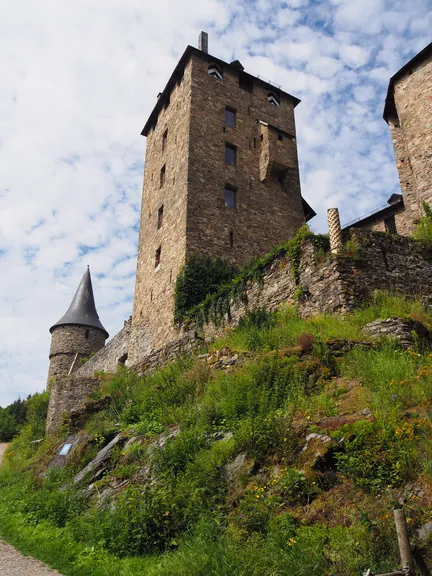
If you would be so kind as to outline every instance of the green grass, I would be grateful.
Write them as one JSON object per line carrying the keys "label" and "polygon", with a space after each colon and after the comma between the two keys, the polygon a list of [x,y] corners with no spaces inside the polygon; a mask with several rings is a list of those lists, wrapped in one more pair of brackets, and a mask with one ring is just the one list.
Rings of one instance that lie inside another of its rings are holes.
{"label": "green grass", "polygon": [[[336,362],[324,343],[335,338],[362,339],[361,326],[376,318],[400,315],[430,323],[431,317],[418,302],[378,295],[371,305],[346,317],[328,316],[300,319],[294,309],[280,310],[275,316],[257,311],[213,347],[225,346],[251,354],[245,365],[231,372],[210,370],[205,362],[188,357],[141,379],[122,370],[98,394],[111,394],[111,405],[88,421],[84,430],[95,437],[94,445],[63,471],[52,470],[41,478],[58,439],[32,444],[43,428],[42,412],[16,438],[0,472],[0,535],[18,548],[45,561],[66,575],[83,576],[148,574],[197,576],[360,575],[367,567],[382,573],[398,566],[396,540],[390,512],[408,482],[422,482],[425,487],[432,485],[432,356],[428,350],[402,351],[392,342],[382,341],[376,349],[355,348]],[[96,483],[99,492],[113,481],[128,480],[130,484],[103,505],[71,482],[74,473],[119,429],[139,440],[129,448],[116,451],[106,476]],[[335,451],[331,470],[315,469],[301,451],[306,433],[319,430],[340,441]],[[354,410],[371,409],[373,422],[360,417],[327,430],[325,422],[341,417],[341,405],[349,406],[350,390],[344,383],[355,382],[361,393]],[[429,519],[430,501],[411,501],[408,511],[413,527]],[[230,481],[225,466],[243,454],[243,466]],[[167,432],[176,432],[161,450],[152,448],[155,437]],[[296,342],[311,342],[310,333],[315,340],[303,356]],[[149,481],[138,471],[145,466],[149,471]],[[340,388],[333,388],[344,377]]]}

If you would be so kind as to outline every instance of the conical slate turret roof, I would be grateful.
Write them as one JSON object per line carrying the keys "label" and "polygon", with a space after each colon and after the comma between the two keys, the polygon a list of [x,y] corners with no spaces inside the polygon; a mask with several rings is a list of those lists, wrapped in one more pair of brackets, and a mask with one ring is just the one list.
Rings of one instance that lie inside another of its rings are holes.
{"label": "conical slate turret roof", "polygon": [[108,333],[100,322],[96,309],[89,267],[87,267],[70,306],[65,315],[56,323],[50,329],[51,334],[55,328],[67,325],[81,325],[99,329],[105,332],[107,337],[110,335]]}

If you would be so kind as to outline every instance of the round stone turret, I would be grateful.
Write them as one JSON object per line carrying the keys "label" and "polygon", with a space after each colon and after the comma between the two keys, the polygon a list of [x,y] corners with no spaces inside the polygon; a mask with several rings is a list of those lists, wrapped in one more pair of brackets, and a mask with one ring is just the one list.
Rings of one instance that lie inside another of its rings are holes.
{"label": "round stone turret", "polygon": [[96,310],[89,267],[87,269],[79,285],[76,293],[69,308],[64,316],[49,329],[52,334],[50,353],[50,362],[48,378],[48,386],[53,381],[72,373],[78,369],[81,364],[80,359],[85,358],[103,348],[109,335],[101,323]]}

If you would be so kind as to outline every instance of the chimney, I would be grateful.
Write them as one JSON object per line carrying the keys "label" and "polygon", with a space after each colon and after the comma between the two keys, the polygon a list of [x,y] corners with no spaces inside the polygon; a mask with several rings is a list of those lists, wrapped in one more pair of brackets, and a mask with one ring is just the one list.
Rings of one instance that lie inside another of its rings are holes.
{"label": "chimney", "polygon": [[202,52],[208,53],[208,33],[201,31],[199,37],[198,42],[198,46],[199,50],[204,51]]}

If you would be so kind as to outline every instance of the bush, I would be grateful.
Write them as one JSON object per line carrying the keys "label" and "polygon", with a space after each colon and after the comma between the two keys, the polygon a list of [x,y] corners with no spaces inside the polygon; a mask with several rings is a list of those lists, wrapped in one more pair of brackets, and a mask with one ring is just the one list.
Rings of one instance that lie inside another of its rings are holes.
{"label": "bush", "polygon": [[424,216],[421,217],[413,236],[417,240],[429,246],[432,246],[432,210],[430,206],[425,201],[423,203]]}
{"label": "bush", "polygon": [[215,293],[220,286],[228,282],[237,274],[238,270],[220,258],[216,259],[208,255],[194,255],[189,258],[180,272],[176,281],[174,304],[174,316],[176,322],[181,322],[184,318],[189,310],[203,301],[207,295]]}

